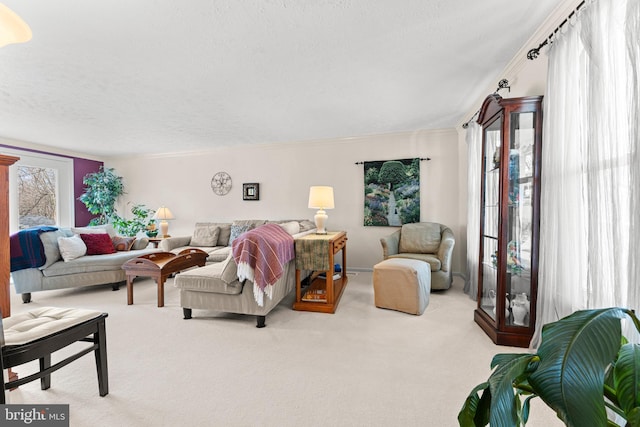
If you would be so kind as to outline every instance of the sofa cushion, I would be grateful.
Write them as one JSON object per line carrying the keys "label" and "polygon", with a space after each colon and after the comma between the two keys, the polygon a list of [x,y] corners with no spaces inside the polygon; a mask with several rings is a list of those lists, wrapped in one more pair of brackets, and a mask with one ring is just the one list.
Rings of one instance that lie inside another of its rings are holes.
{"label": "sofa cushion", "polygon": [[89,255],[77,258],[69,262],[58,261],[45,270],[42,270],[42,274],[47,277],[53,277],[81,273],[87,273],[105,271],[122,271],[122,264],[135,257],[155,252],[155,250],[132,251],[127,252],[115,252],[111,254],[101,255]]}
{"label": "sofa cushion", "polygon": [[177,255],[182,251],[187,249],[191,249],[195,248],[200,249],[208,253],[209,257],[208,255],[206,262],[208,263],[217,262],[222,262],[228,257],[231,252],[231,247],[229,246],[202,247],[186,246],[181,246],[172,249],[169,251]]}
{"label": "sofa cushion", "polygon": [[132,245],[131,250],[141,250],[146,249],[149,245],[149,241],[148,237],[139,237],[137,238],[136,238]]}
{"label": "sofa cushion", "polygon": [[440,225],[436,223],[412,223],[402,225],[399,246],[399,253],[436,253],[439,247],[441,239]]}
{"label": "sofa cushion", "polygon": [[196,223],[195,226],[197,228],[204,225],[207,226],[214,226],[220,228],[217,245],[213,246],[225,246],[229,245],[229,241],[231,228],[231,223],[216,223],[208,222],[204,223]]}
{"label": "sofa cushion", "polygon": [[390,255],[389,258],[410,259],[419,260],[428,263],[432,272],[439,271],[441,270],[442,266],[441,260],[434,254],[412,253],[404,253],[402,254]]}
{"label": "sofa cushion", "polygon": [[74,235],[70,237],[58,237],[58,247],[62,258],[64,262],[68,262],[74,259],[81,257],[85,255],[87,251],[87,247],[84,242],[79,235]]}
{"label": "sofa cushion", "polygon": [[234,280],[229,281],[230,278],[233,279],[231,274],[235,263],[231,257],[229,262],[222,262],[210,264],[203,267],[193,269],[182,272],[176,275],[174,282],[174,286],[180,289],[194,291],[236,295],[241,293],[243,285],[237,280],[236,276]]}
{"label": "sofa cushion", "polygon": [[116,251],[130,251],[137,237],[116,236],[112,238],[113,245]]}
{"label": "sofa cushion", "polygon": [[116,252],[111,238],[107,233],[102,234],[80,234],[80,238],[83,240],[87,247],[86,255],[97,255],[110,254]]}
{"label": "sofa cushion", "polygon": [[309,220],[301,220],[299,221],[300,227],[300,232],[303,232],[312,230],[316,228],[316,226],[314,222]]}
{"label": "sofa cushion", "polygon": [[192,235],[190,243],[191,246],[202,247],[212,247],[216,246],[220,232],[220,227],[210,224],[197,224]]}
{"label": "sofa cushion", "polygon": [[112,224],[105,224],[101,225],[82,227],[72,227],[71,230],[74,234],[94,234],[107,233],[112,238],[116,236],[117,234]]}
{"label": "sofa cushion", "polygon": [[300,226],[299,222],[295,221],[288,221],[290,222],[279,223],[277,224],[281,227],[289,234],[292,235],[298,234],[300,231]]}
{"label": "sofa cushion", "polygon": [[60,229],[56,231],[44,232],[39,235],[42,243],[45,255],[45,263],[39,267],[40,270],[44,270],[61,259],[61,255],[58,243],[58,237],[69,237],[73,235],[70,230]]}
{"label": "sofa cushion", "polygon": [[254,224],[235,224],[235,223],[231,225],[231,232],[228,245],[231,246],[234,240],[237,238],[242,234],[254,228]]}

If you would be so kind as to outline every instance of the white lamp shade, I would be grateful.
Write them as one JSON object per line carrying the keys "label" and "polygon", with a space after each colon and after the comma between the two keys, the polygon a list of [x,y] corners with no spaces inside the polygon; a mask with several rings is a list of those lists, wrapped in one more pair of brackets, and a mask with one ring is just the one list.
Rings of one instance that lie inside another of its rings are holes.
{"label": "white lamp shade", "polygon": [[14,12],[3,4],[0,4],[0,47],[1,47],[14,43],[21,43],[29,41],[32,37],[32,33],[30,27]]}
{"label": "white lamp shade", "polygon": [[333,187],[327,186],[310,186],[308,207],[318,209],[334,209],[334,200]]}
{"label": "white lamp shade", "polygon": [[170,220],[175,219],[175,218],[169,208],[162,206],[156,212],[153,217],[154,219],[165,220]]}

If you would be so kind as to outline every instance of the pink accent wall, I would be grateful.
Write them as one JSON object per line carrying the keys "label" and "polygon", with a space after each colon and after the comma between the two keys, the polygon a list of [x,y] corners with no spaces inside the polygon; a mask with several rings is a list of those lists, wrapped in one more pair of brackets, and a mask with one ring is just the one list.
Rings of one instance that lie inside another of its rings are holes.
{"label": "pink accent wall", "polygon": [[90,214],[84,204],[78,200],[84,191],[83,178],[89,173],[97,172],[103,164],[103,162],[73,157],[74,171],[74,200],[75,222],[75,226],[86,226],[94,216]]}

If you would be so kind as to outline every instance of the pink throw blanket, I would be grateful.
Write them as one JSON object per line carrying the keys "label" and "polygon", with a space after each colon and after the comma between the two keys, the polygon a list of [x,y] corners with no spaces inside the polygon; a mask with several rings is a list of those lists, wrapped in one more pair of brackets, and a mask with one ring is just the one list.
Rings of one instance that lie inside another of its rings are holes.
{"label": "pink throw blanket", "polygon": [[273,285],[283,274],[285,265],[294,258],[294,239],[283,228],[276,224],[267,224],[242,234],[232,242],[233,257],[238,267],[238,279],[242,281],[248,279],[254,283],[254,296],[259,306],[263,306],[265,294],[272,299]]}

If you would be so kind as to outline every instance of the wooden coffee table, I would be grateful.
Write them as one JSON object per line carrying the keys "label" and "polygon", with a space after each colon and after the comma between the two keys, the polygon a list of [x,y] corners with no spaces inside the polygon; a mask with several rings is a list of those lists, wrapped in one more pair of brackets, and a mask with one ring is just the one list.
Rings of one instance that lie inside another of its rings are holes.
{"label": "wooden coffee table", "polygon": [[164,307],[164,283],[169,276],[175,273],[197,266],[203,267],[209,254],[199,249],[185,249],[177,255],[170,252],[158,252],[131,259],[121,266],[125,270],[127,279],[127,301],[128,305],[133,305],[133,281],[135,277],[151,277],[155,279],[157,284],[157,291],[158,307]]}

